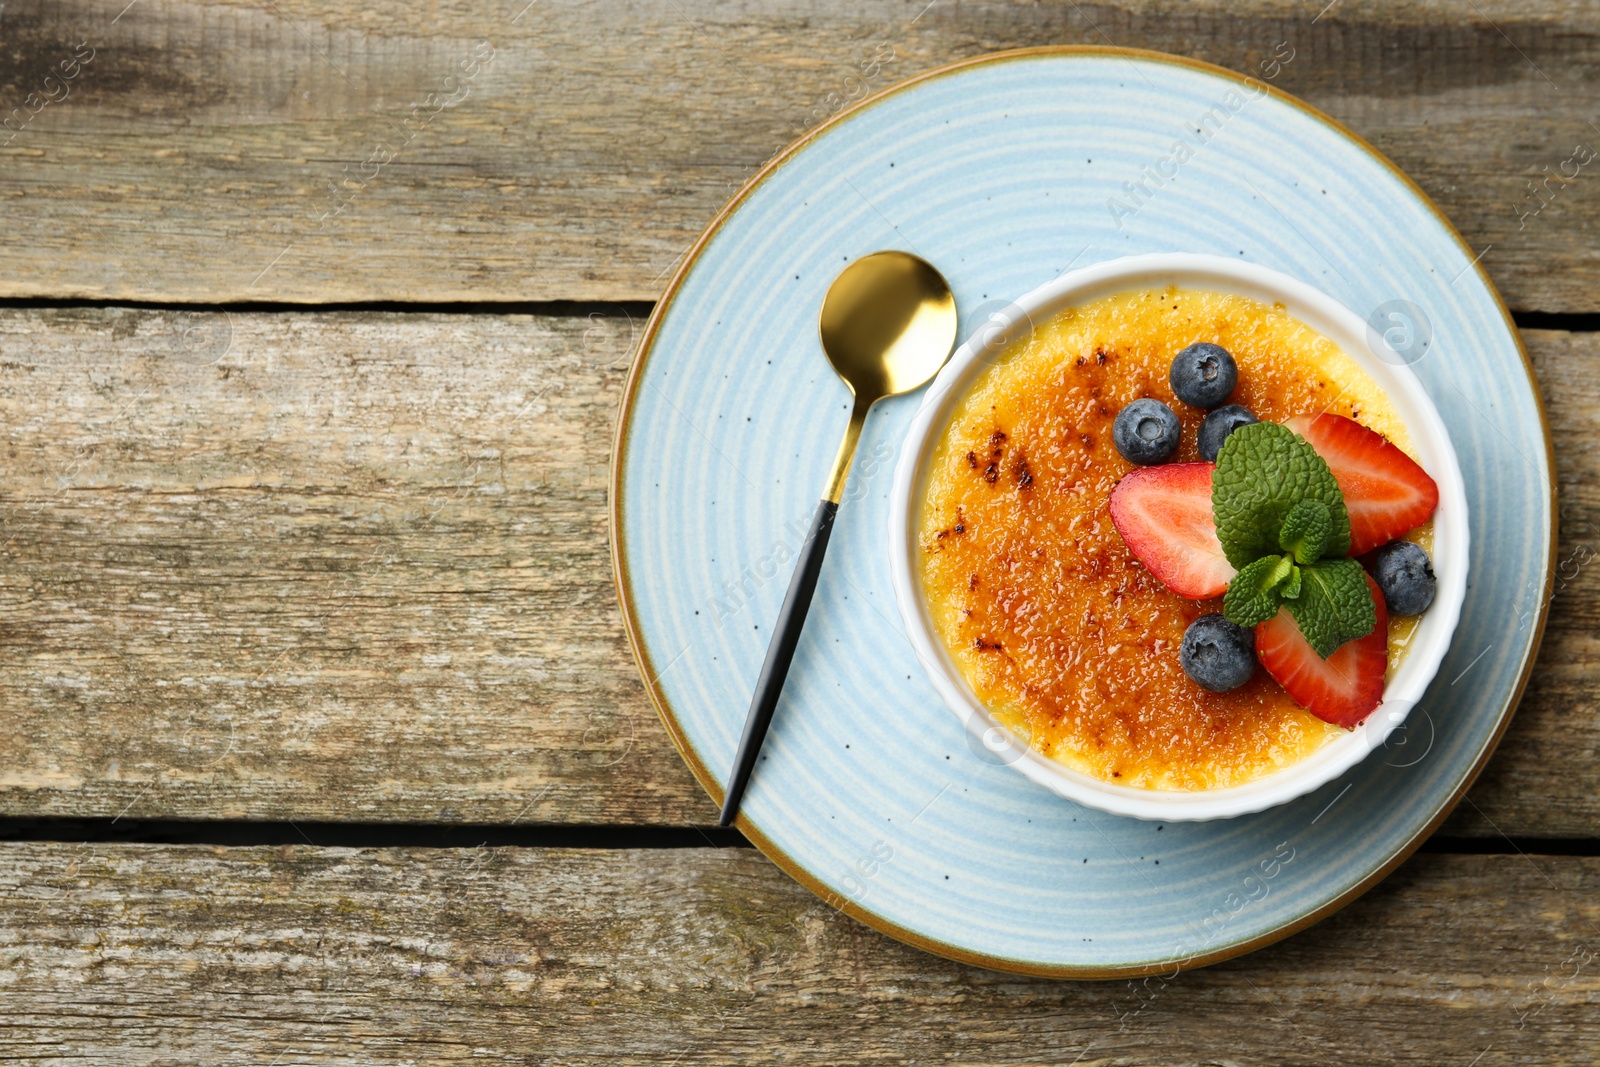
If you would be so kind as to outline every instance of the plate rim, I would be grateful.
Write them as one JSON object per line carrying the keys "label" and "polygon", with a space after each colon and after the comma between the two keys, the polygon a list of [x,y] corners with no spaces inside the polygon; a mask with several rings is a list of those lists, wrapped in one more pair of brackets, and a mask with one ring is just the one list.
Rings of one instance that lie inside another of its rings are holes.
{"label": "plate rim", "polygon": [[[1544,438],[1546,472],[1555,472],[1553,440],[1542,392],[1519,331],[1503,299],[1478,257],[1450,220],[1412,178],[1362,136],[1313,105],[1252,76],[1195,58],[1152,50],[1099,45],[1046,45],[984,53],[923,71],[855,102],[806,132],[769,159],[719,210],[681,258],[646,322],[621,395],[612,440],[607,509],[613,581],[630,650],[652,704],[676,750],[715,805],[721,806],[723,789],[683,733],[659,684],[632,608],[621,512],[629,420],[658,331],[678,292],[709,242],[768,176],[826,132],[892,96],[925,82],[979,66],[1040,58],[1109,56],[1169,64],[1219,77],[1256,91],[1258,87],[1343,136],[1398,178],[1455,241],[1495,303],[1519,353]],[[1047,965],[976,952],[919,934],[833,893],[739,814],[734,824],[770,861],[833,908],[901,942],[963,964],[1037,977],[1088,980],[1147,977],[1207,966],[1260,949],[1299,932],[1337,912],[1378,884],[1414,853],[1457,808],[1494,754],[1521,702],[1541,648],[1549,612],[1559,541],[1559,489],[1555,477],[1548,477],[1550,538],[1541,597],[1531,641],[1497,727],[1459,786],[1426,823],[1362,880],[1323,906],[1256,937],[1179,960],[1124,966]]]}

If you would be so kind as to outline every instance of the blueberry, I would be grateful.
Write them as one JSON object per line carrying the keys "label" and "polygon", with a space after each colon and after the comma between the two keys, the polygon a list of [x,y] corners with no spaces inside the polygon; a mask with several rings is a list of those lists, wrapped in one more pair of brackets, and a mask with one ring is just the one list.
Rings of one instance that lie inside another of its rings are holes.
{"label": "blueberry", "polygon": [[1185,347],[1172,362],[1169,377],[1170,385],[1178,399],[1194,407],[1210,409],[1221,405],[1229,398],[1237,383],[1237,366],[1231,354],[1221,346],[1206,342],[1198,342]]}
{"label": "blueberry", "polygon": [[1206,462],[1215,462],[1225,440],[1236,429],[1259,421],[1249,410],[1241,405],[1233,404],[1215,409],[1206,415],[1198,431],[1197,440],[1200,456]]}
{"label": "blueberry", "polygon": [[1420,615],[1432,604],[1436,590],[1436,579],[1427,553],[1422,547],[1412,542],[1400,540],[1389,543],[1376,551],[1373,558],[1372,574],[1383,594],[1389,613],[1400,616]]}
{"label": "blueberry", "polygon": [[1256,669],[1255,635],[1253,630],[1243,628],[1228,620],[1221,613],[1203,615],[1190,624],[1181,642],[1180,661],[1188,677],[1211,692],[1226,692],[1239,688],[1250,679]]}
{"label": "blueberry", "polygon": [[1163,402],[1150,398],[1142,398],[1129,403],[1117,415],[1113,425],[1113,441],[1118,450],[1128,461],[1142,465],[1160,464],[1170,458],[1177,448],[1181,435],[1181,426],[1175,413]]}

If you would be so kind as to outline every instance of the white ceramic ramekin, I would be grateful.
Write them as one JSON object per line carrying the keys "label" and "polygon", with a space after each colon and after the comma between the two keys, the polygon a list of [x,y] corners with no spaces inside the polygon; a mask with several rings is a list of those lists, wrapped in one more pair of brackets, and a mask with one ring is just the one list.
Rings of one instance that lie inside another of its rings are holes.
{"label": "white ceramic ramekin", "polygon": [[[1210,255],[1172,253],[1127,257],[1073,271],[1026,294],[982,326],[954,355],[929,388],[906,436],[890,496],[889,539],[894,587],[908,635],[926,672],[950,709],[994,757],[1063,797],[1116,814],[1161,821],[1191,821],[1227,818],[1285,803],[1332,781],[1380,747],[1420,699],[1439,668],[1457,625],[1466,588],[1469,537],[1464,485],[1455,453],[1440,415],[1407,363],[1364,319],[1310,285],[1264,267]],[[917,567],[919,517],[932,449],[968,387],[1008,343],[1065,309],[1124,291],[1172,286],[1227,292],[1283,306],[1289,314],[1335,343],[1375,379],[1410,432],[1417,459],[1438,484],[1440,500],[1434,519],[1432,559],[1438,582],[1435,601],[1419,623],[1404,659],[1386,681],[1383,704],[1360,726],[1293,765],[1243,785],[1202,791],[1155,790],[1119,785],[1083,774],[1036,752],[1008,732],[979,701],[933,630]]]}

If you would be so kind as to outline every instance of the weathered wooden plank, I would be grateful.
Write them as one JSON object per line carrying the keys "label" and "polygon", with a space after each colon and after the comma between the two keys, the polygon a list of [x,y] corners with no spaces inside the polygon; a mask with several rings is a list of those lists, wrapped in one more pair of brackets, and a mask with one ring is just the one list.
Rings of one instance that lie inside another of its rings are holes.
{"label": "weathered wooden plank", "polygon": [[1290,0],[1177,2],[928,4],[923,0],[639,4],[534,2],[339,5],[321,2],[191,4],[172,0],[12,0],[0,23],[0,173],[8,255],[0,296],[83,296],[184,301],[647,299],[657,296],[674,262],[727,196],[774,151],[852,99],[934,66],[1000,48],[1065,43],[1156,48],[1251,71],[1283,41],[1295,54],[1275,82],[1350,124],[1411,173],[1459,224],[1515,307],[1567,311],[1598,309],[1600,206],[1575,147],[1596,141],[1600,9],[1502,0],[1462,5],[1413,0],[1308,5]]}
{"label": "weathered wooden plank", "polygon": [[1287,941],[1217,967],[1142,982],[1073,983],[1024,978],[951,963],[896,943],[831,910],[751,851],[383,850],[14,845],[0,853],[0,979],[7,1005],[0,1055],[18,1061],[109,1065],[207,1061],[292,1064],[345,1062],[696,1063],[809,1062],[1427,1064],[1592,1063],[1600,1051],[1593,1022],[1600,859],[1421,855],[1343,913]]}
{"label": "weathered wooden plank", "polygon": [[85,310],[0,314],[0,438],[7,474],[0,505],[0,728],[8,743],[0,776],[0,806],[13,813],[221,817],[640,823],[712,818],[714,812],[665,739],[631,662],[609,578],[605,502],[609,442],[631,343],[627,318],[482,318],[402,315],[246,316],[225,317]]}
{"label": "weathered wooden plank", "polygon": [[[611,428],[632,341],[627,318],[381,314],[199,315],[120,309],[0,311],[0,653],[0,813],[23,816],[476,822],[681,824],[710,822],[715,811],[671,749],[636,676],[613,597],[606,540],[605,486]],[[1530,695],[1474,801],[1452,833],[1591,836],[1600,831],[1594,752],[1600,745],[1593,638],[1600,593],[1592,568],[1570,564]],[[1600,336],[1533,331],[1527,336],[1551,397],[1560,450],[1565,559],[1588,561],[1599,507]]]}
{"label": "weathered wooden plank", "polygon": [[1600,334],[1529,330],[1522,334],[1545,395],[1555,446],[1561,542],[1544,644],[1515,721],[1469,798],[1446,825],[1445,833],[1600,836],[1600,804],[1595,803],[1592,768],[1600,767],[1600,572],[1600,555]]}

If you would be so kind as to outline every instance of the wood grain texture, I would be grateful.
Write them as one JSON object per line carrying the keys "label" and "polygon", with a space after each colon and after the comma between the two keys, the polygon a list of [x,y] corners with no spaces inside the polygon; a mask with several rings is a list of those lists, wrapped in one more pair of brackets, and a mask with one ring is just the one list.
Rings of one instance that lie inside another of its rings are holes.
{"label": "wood grain texture", "polygon": [[1600,374],[1600,334],[1529,330],[1522,335],[1543,389],[1554,439],[1560,512],[1560,546],[1544,644],[1515,721],[1469,798],[1446,826],[1445,833],[1600,836],[1600,808],[1588,787],[1563,785],[1558,779],[1588,782],[1600,775],[1600,579]]}
{"label": "wood grain texture", "polygon": [[1571,312],[1600,309],[1600,200],[1574,148],[1599,143],[1600,8],[1497,0],[1463,5],[1410,0],[1309,5],[1291,0],[1128,0],[1116,3],[752,2],[729,6],[698,0],[662,4],[533,2],[338,5],[310,0],[197,4],[162,0],[12,0],[0,24],[0,144],[0,186],[11,256],[0,280],[0,296],[79,296],[183,302],[393,300],[653,299],[679,256],[727,197],[775,151],[852,99],[929,68],[1001,48],[1068,43],[1163,49],[1246,71],[1287,41],[1295,56],[1275,82],[1350,125],[1407,170],[1460,226],[1513,307]]}
{"label": "wood grain texture", "polygon": [[714,819],[715,812],[672,751],[631,664],[610,579],[604,499],[610,438],[631,343],[628,319],[381,315],[195,316],[143,311],[84,310],[0,313],[0,422],[7,475],[0,518],[0,729],[10,741],[0,774],[0,803],[11,813],[409,821],[636,823]]}
{"label": "wood grain texture", "polygon": [[[505,823],[710,824],[716,812],[673,751],[643,691],[622,632],[608,565],[605,488],[610,436],[635,330],[628,318],[361,313],[221,315],[124,309],[0,310],[0,444],[8,477],[0,490],[0,772],[0,813],[21,816]],[[1594,768],[1600,730],[1594,678],[1600,587],[1590,566],[1600,483],[1600,335],[1532,331],[1526,335],[1550,394],[1560,450],[1564,558],[1569,561],[1536,677],[1498,757],[1450,833],[1595,836],[1600,830]]]}
{"label": "wood grain texture", "polygon": [[128,1065],[158,1062],[305,1063],[664,1063],[1271,1064],[1591,1064],[1600,1053],[1593,1023],[1600,859],[1422,855],[1333,919],[1254,955],[1164,980],[1077,983],[1029,979],[950,963],[887,939],[828,908],[749,849],[679,851],[227,849],[150,846],[9,845],[0,855],[0,983],[8,1000],[0,1052],[9,1062]]}

